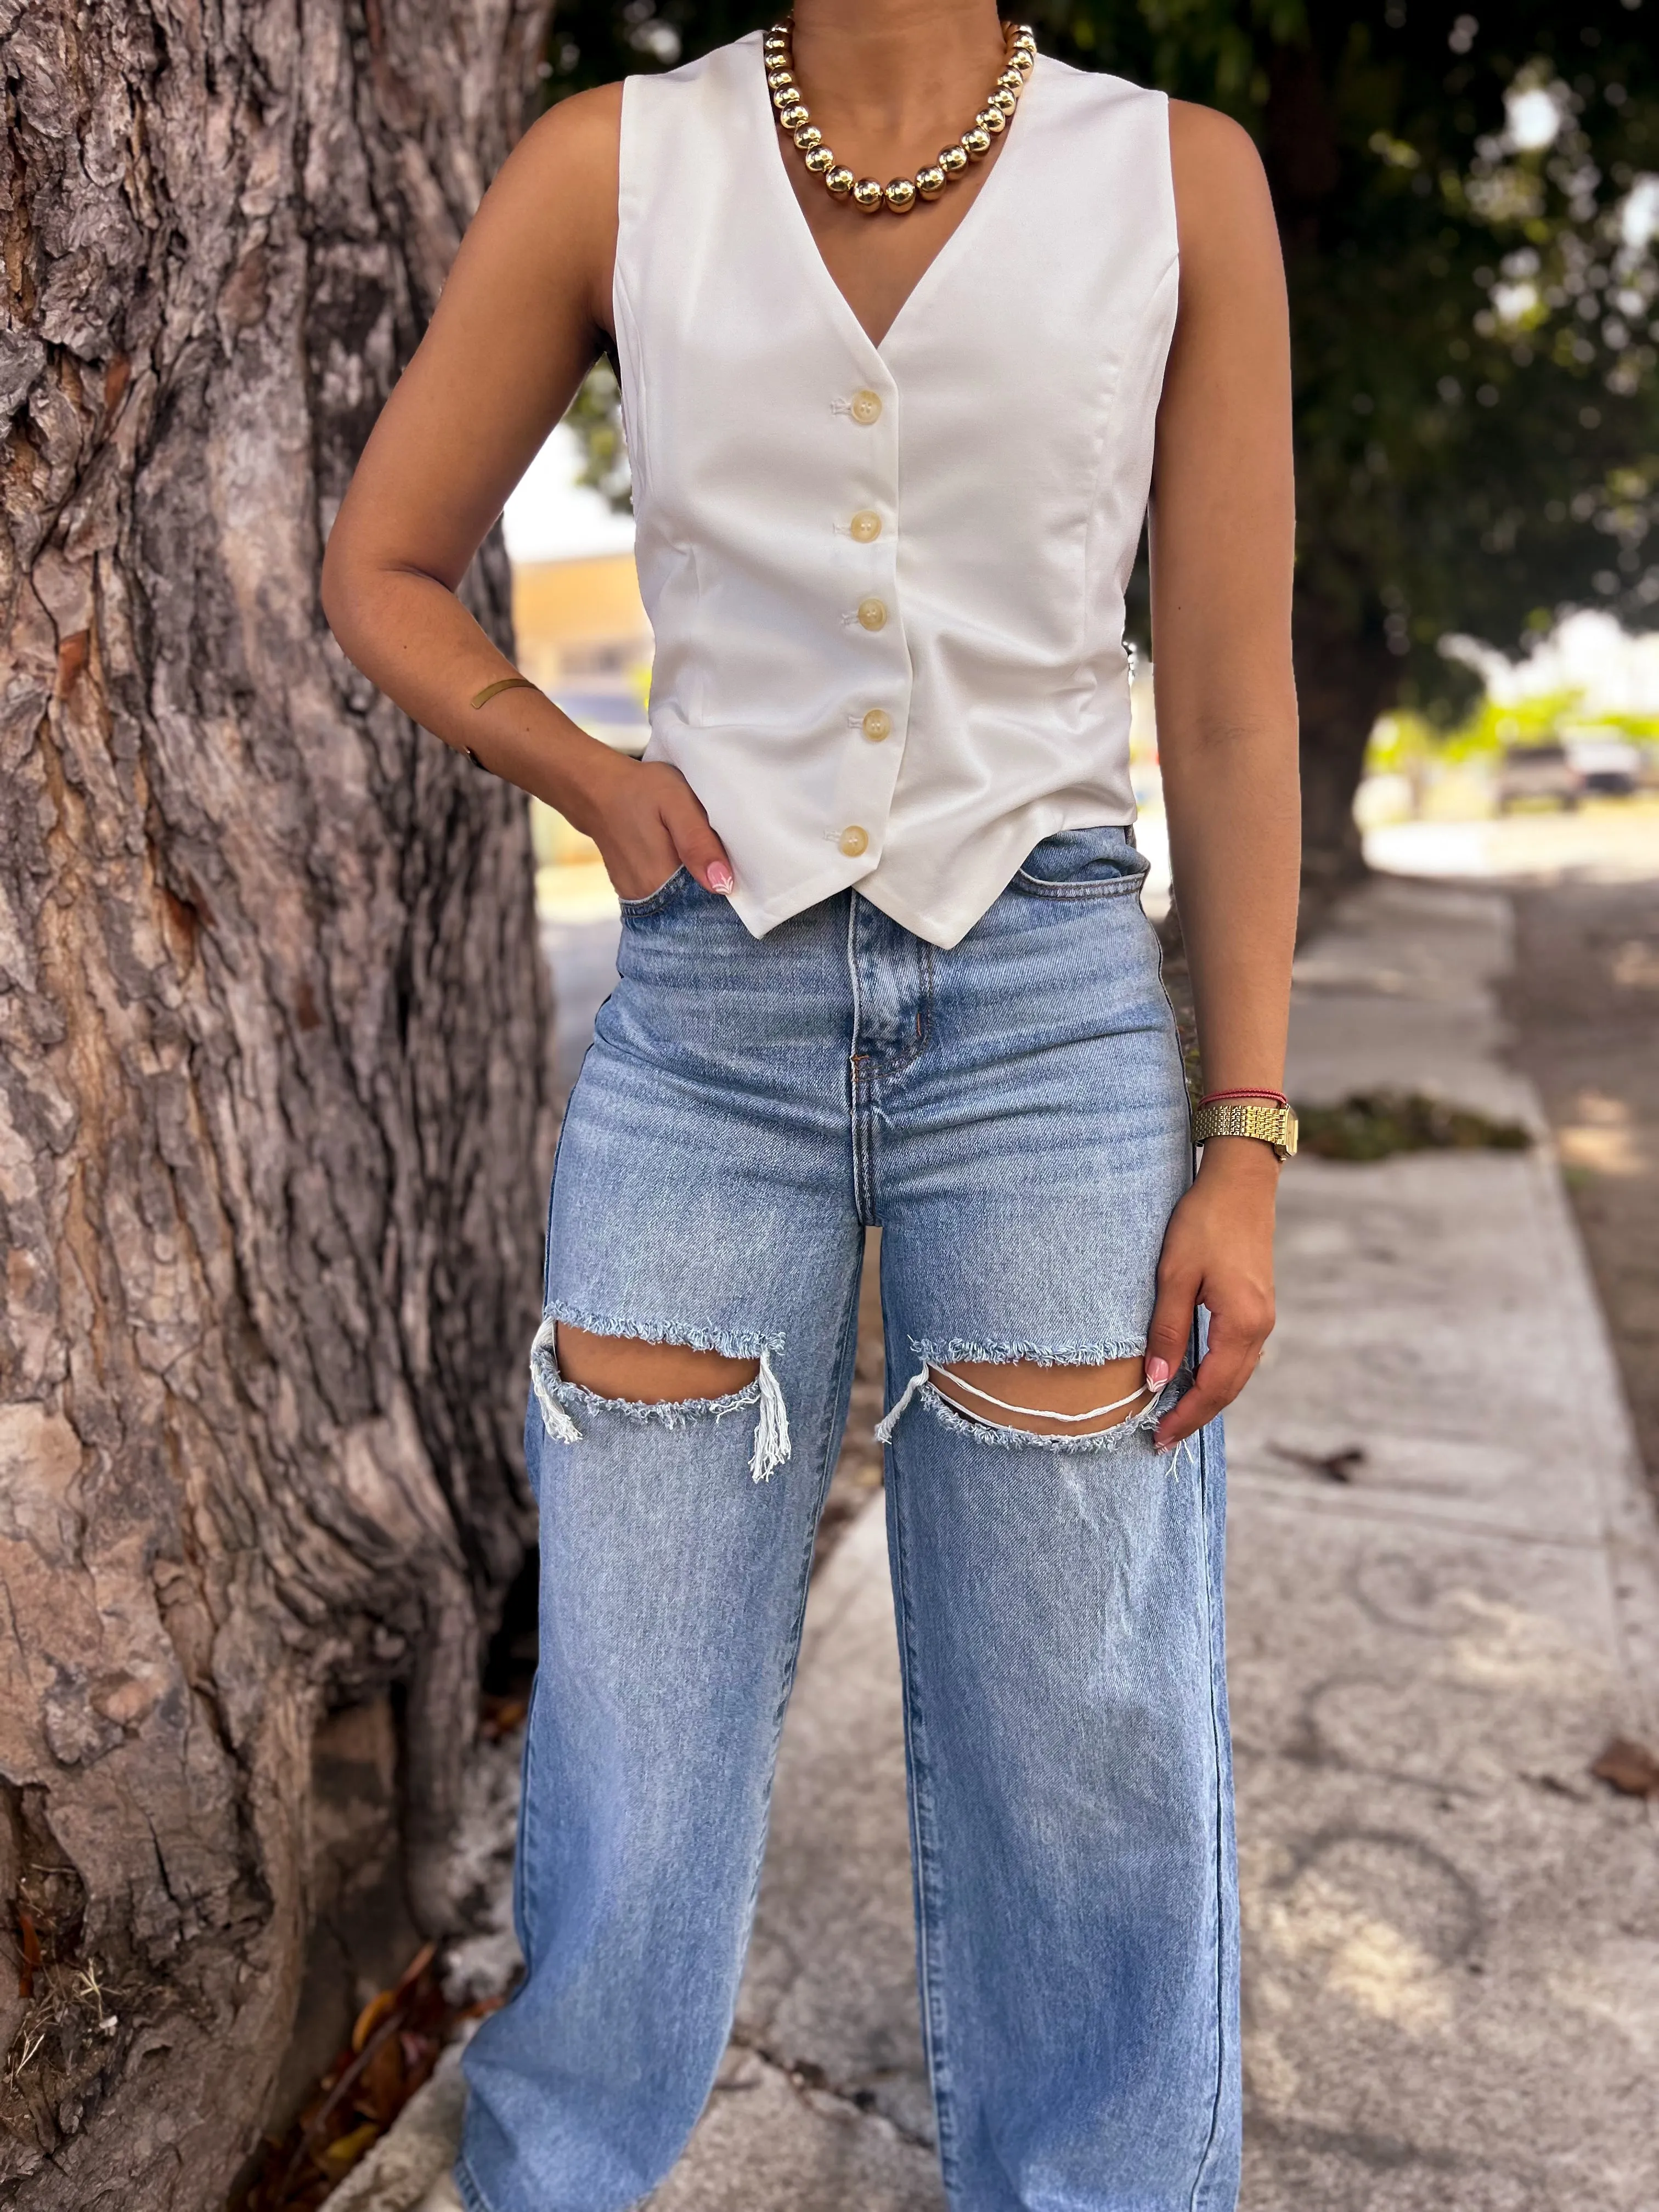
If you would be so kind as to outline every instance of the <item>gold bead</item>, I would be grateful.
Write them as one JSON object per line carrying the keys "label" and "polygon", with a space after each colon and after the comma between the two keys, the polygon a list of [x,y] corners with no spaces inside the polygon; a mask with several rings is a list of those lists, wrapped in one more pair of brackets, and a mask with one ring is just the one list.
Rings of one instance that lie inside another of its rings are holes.
{"label": "gold bead", "polygon": [[976,126],[962,134],[961,145],[969,157],[975,160],[982,158],[988,153],[991,143],[990,134],[983,129]]}
{"label": "gold bead", "polygon": [[810,112],[805,105],[798,102],[781,110],[778,119],[782,128],[792,132],[810,121]]}
{"label": "gold bead", "polygon": [[831,194],[838,198],[845,198],[854,191],[855,180],[853,172],[842,165],[829,168],[824,177],[826,187]]}
{"label": "gold bead", "polygon": [[885,204],[884,190],[878,180],[872,178],[865,178],[857,181],[853,187],[852,197],[854,203],[862,212],[872,213],[880,210]]}
{"label": "gold bead", "polygon": [[835,157],[830,148],[820,144],[813,146],[806,154],[805,165],[810,174],[827,176],[836,169]]}
{"label": "gold bead", "polygon": [[1011,50],[1010,59],[1012,67],[1024,79],[1028,76],[1034,65],[1034,55],[1031,51],[1024,47],[1017,46]]}
{"label": "gold bead", "polygon": [[942,149],[938,157],[936,165],[945,174],[947,179],[961,175],[969,167],[969,157],[962,144],[958,143]]}
{"label": "gold bead", "polygon": [[885,188],[884,196],[888,210],[896,214],[903,214],[914,209],[917,198],[916,185],[908,177],[890,180]]}
{"label": "gold bead", "polygon": [[799,90],[792,79],[787,85],[781,85],[773,89],[772,99],[775,107],[781,109],[799,101],[800,98]]}
{"label": "gold bead", "polygon": [[1000,112],[1006,118],[1013,114],[1017,103],[1014,94],[999,87],[992,92],[988,101],[988,107]]}
{"label": "gold bead", "polygon": [[992,137],[1000,135],[1006,127],[1006,119],[999,110],[993,107],[986,107],[975,117],[975,126]]}
{"label": "gold bead", "polygon": [[916,189],[922,198],[927,200],[937,198],[946,188],[948,179],[943,167],[927,166],[920,170],[915,176]]}
{"label": "gold bead", "polygon": [[996,81],[997,88],[1009,93],[1016,98],[1023,92],[1025,80],[1022,73],[1017,69],[1011,67],[1001,73]]}
{"label": "gold bead", "polygon": [[793,134],[793,143],[800,151],[806,154],[823,143],[823,133],[816,125],[808,124],[797,129]]}

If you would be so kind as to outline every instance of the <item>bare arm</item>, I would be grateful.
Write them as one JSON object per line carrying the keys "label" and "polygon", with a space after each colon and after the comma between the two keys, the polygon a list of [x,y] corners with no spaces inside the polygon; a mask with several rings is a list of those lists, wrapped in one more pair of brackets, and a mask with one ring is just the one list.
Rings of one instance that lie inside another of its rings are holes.
{"label": "bare arm", "polygon": [[[1248,135],[1221,115],[1176,101],[1170,117],[1182,263],[1179,314],[1158,419],[1152,509],[1152,615],[1160,751],[1180,910],[1194,987],[1206,1084],[1210,1090],[1282,1086],[1299,872],[1300,830],[1290,619],[1294,530],[1287,314],[1279,241],[1265,176]],[[1278,1165],[1269,1148],[1250,1139],[1225,1139],[1207,1145],[1198,1182],[1170,1221],[1149,1352],[1177,1364],[1199,1298],[1211,1311],[1210,1349],[1194,1390],[1159,1431],[1165,1444],[1192,1431],[1232,1399],[1255,1366],[1273,1323],[1272,1228]]]}
{"label": "bare arm", "polygon": [[482,689],[515,672],[454,596],[457,584],[518,479],[568,406],[609,328],[615,248],[621,88],[613,86],[563,102],[528,132],[491,187],[460,249],[428,332],[376,423],[333,529],[323,568],[323,609],[350,659],[415,719],[455,748],[471,748],[487,768],[549,802],[595,838],[623,896],[648,893],[684,860],[711,890],[730,889],[729,865],[699,803],[674,769],[627,761],[587,736],[538,692],[515,688],[476,709],[470,702]]}

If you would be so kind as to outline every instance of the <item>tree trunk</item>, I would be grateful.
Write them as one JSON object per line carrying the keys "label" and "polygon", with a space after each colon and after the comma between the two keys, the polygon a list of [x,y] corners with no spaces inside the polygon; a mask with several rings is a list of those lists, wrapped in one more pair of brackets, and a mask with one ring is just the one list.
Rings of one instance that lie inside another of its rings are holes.
{"label": "tree trunk", "polygon": [[1330,605],[1298,580],[1294,609],[1295,662],[1300,714],[1304,927],[1333,893],[1365,872],[1361,841],[1352,811],[1370,731],[1398,692],[1400,665],[1379,629],[1374,635],[1359,626],[1347,607]]}
{"label": "tree trunk", "polygon": [[[550,1142],[549,1030],[524,801],[416,732],[349,668],[325,632],[315,590],[321,542],[365,432],[420,332],[462,228],[518,126],[548,4],[526,0],[0,0],[8,127],[0,201],[9,325],[0,337],[7,664],[0,714],[0,1200],[7,1275],[0,1333],[0,2196],[30,2212],[216,2212],[264,2115],[291,2029],[312,1909],[313,1739],[344,1708],[393,1713],[410,1906],[428,1929],[447,1920],[443,1845],[476,1709],[478,1651],[531,1525],[518,1440]],[[467,588],[495,635],[508,635],[507,564],[494,541]]]}

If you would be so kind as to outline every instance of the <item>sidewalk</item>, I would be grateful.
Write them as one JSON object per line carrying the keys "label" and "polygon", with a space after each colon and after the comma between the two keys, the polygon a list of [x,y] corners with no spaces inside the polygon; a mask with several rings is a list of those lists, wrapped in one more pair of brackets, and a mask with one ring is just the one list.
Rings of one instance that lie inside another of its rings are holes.
{"label": "sidewalk", "polygon": [[[1659,2108],[1659,1810],[1591,1780],[1588,1767],[1613,1734],[1659,1737],[1659,1552],[1603,1330],[1549,1152],[1404,1156],[1363,1168],[1305,1158],[1284,1179],[1280,1323],[1262,1369],[1230,1422],[1233,1506],[1229,1594],[1246,1936],[1246,2212],[1643,2212],[1657,2200],[1653,2151]],[[663,2212],[931,2212],[940,2205],[916,2018],[896,1662],[879,1498],[863,1510],[812,1589],[799,1682],[787,1727],[754,1946],[732,2050],[689,2154],[653,2202]],[[1348,905],[1299,966],[1291,1082],[1311,1100],[1386,1081],[1543,1125],[1531,1090],[1504,1067],[1492,987],[1508,962],[1510,902],[1487,890],[1377,882]],[[361,2170],[330,2203],[341,2212],[434,2212],[453,2199],[431,2179],[456,2101],[442,2094],[428,2160],[398,2182]]]}

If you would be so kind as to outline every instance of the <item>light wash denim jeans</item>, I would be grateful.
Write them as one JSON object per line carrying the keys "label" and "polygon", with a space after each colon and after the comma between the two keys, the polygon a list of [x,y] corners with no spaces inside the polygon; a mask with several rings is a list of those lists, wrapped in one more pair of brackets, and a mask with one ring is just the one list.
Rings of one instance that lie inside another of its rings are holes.
{"label": "light wash denim jeans", "polygon": [[[472,2042],[459,2189],[474,2212],[617,2212],[644,2197],[675,2161],[706,2100],[729,2029],[757,1893],[775,1749],[796,1658],[816,1523],[847,1414],[865,1226],[879,1223],[890,1407],[927,1361],[1098,1362],[1143,1351],[1164,1227],[1192,1171],[1182,1072],[1131,837],[1104,828],[1048,839],[973,932],[945,952],[848,892],[752,940],[726,906],[683,874],[624,912],[619,985],[602,1012],[561,1136],[526,1445],[541,1511],[541,1655],[527,1733],[515,1900],[527,1978]],[[1150,1411],[1097,1436],[1046,1437],[965,1419],[923,1382],[893,1425],[885,1496],[903,1681],[923,2027],[950,2204],[966,2212],[1224,2212],[1236,2203],[1239,2143],[1236,1893],[1221,1609],[1224,1470],[1218,1425],[1172,1454],[1154,1449]],[[757,1381],[726,1398],[659,1407],[605,1401],[558,1376],[552,1322],[763,1360]]]}

